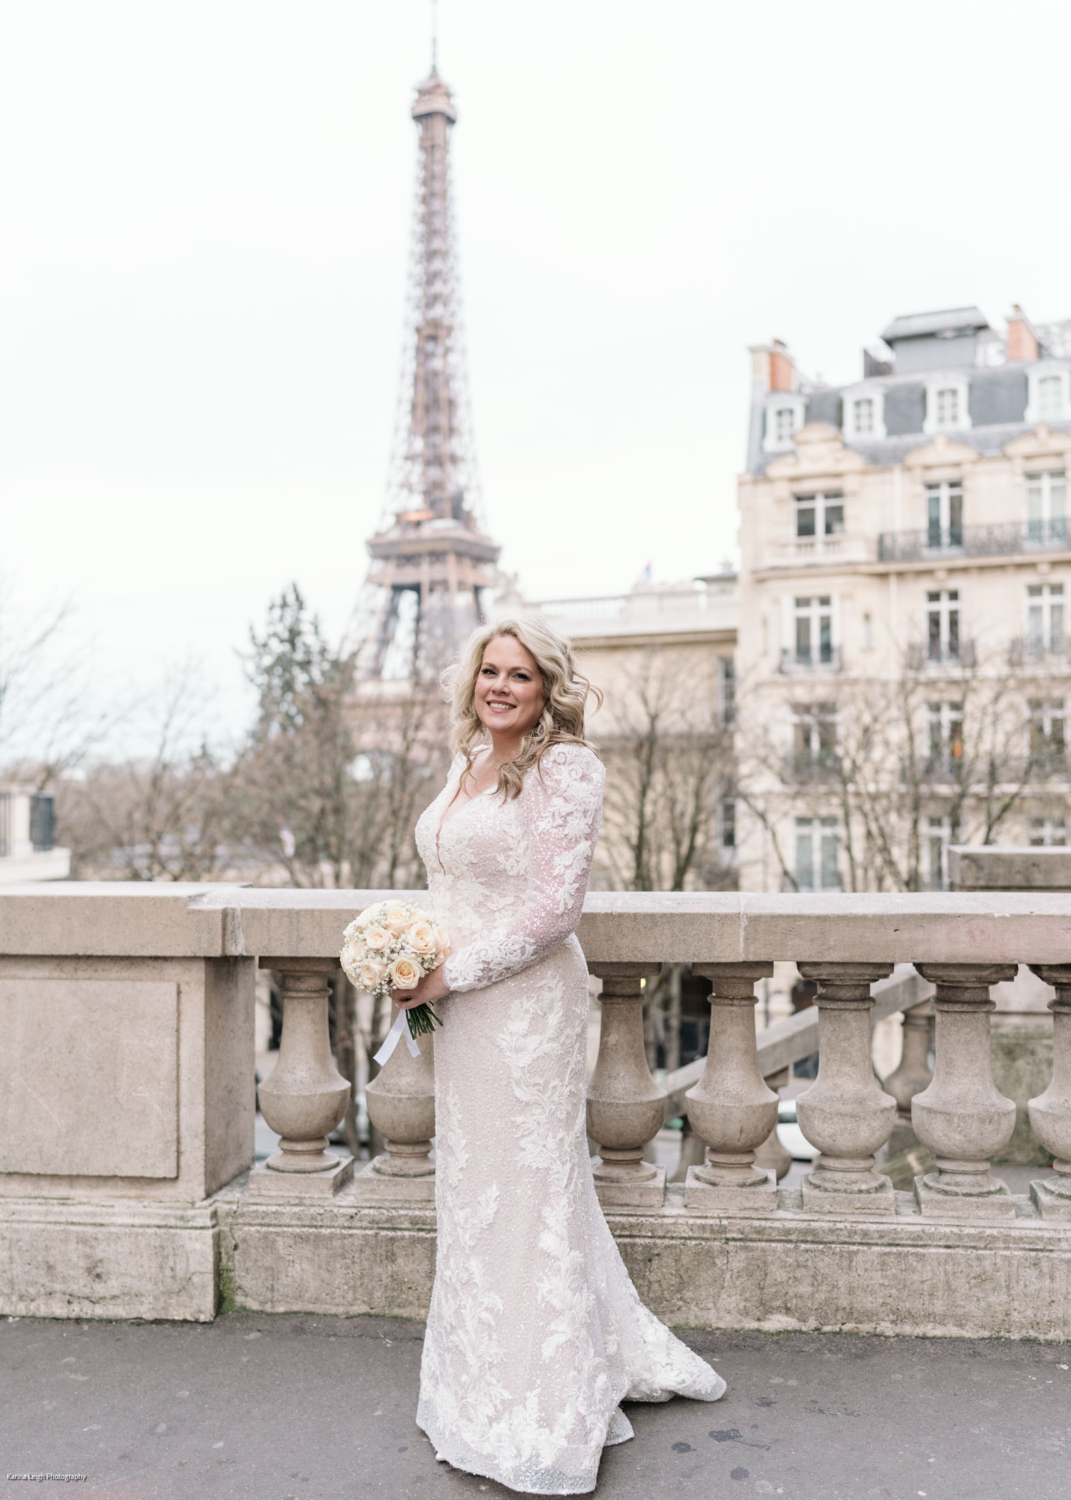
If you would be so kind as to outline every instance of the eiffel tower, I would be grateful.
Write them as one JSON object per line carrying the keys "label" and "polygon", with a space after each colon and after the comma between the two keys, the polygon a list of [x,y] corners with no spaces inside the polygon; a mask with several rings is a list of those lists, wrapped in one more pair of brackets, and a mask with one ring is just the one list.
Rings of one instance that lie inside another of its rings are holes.
{"label": "eiffel tower", "polygon": [[468,410],[450,174],[450,136],[458,114],[450,92],[438,74],[433,54],[431,73],[418,88],[411,113],[419,128],[419,155],[407,327],[397,425],[384,521],[367,545],[372,560],[368,576],[373,618],[365,669],[367,677],[421,677],[438,670],[485,615],[484,596],[496,585],[499,547],[481,528],[475,459]]}

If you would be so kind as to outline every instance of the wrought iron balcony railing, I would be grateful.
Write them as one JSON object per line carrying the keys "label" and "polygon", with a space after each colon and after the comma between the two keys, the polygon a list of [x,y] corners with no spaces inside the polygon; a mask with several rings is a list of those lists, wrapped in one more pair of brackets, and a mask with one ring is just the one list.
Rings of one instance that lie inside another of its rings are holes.
{"label": "wrought iron balcony railing", "polygon": [[1047,520],[1017,521],[980,526],[933,528],[882,533],[878,539],[878,561],[913,561],[961,556],[985,556],[1066,550],[1071,546],[1067,517],[1054,517]]}
{"label": "wrought iron balcony railing", "polygon": [[837,768],[838,759],[836,750],[829,749],[812,752],[808,750],[793,750],[785,759],[783,774],[786,782],[827,780],[834,776]]}
{"label": "wrought iron balcony railing", "polygon": [[1013,638],[1009,644],[1009,664],[1014,667],[1029,665],[1067,665],[1069,658],[1068,640],[1061,633],[1046,640],[1030,636]]}
{"label": "wrought iron balcony railing", "polygon": [[815,650],[785,648],[781,650],[780,669],[781,674],[788,674],[812,672],[838,672],[842,670],[842,655],[840,647],[821,647]]}
{"label": "wrought iron balcony railing", "polygon": [[924,642],[910,644],[907,651],[907,665],[909,670],[915,672],[945,669],[971,669],[977,665],[977,652],[974,640],[962,638],[954,644],[939,645]]}

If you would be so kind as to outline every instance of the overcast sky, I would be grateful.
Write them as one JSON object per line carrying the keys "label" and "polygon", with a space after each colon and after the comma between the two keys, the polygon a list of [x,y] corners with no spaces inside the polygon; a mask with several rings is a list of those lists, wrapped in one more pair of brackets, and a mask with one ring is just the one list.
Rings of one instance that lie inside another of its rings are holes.
{"label": "overcast sky", "polygon": [[[473,406],[487,521],[530,598],[614,592],[629,586],[646,562],[666,581],[715,568],[735,551],[734,481],[744,453],[749,343],[783,337],[808,372],[838,383],[858,374],[861,350],[894,314],[975,302],[999,325],[1013,300],[1039,321],[1071,315],[1068,89],[1071,9],[1065,0],[816,0],[660,0],[441,0],[440,69],[460,105],[453,152]],[[237,714],[235,650],[273,593],[295,578],[334,629],[345,623],[366,571],[365,541],[380,517],[397,391],[416,140],[408,105],[429,61],[429,0],[9,0],[0,13],[0,569],[25,606],[71,594],[104,679],[146,679],[193,652],[221,694],[223,723]]]}

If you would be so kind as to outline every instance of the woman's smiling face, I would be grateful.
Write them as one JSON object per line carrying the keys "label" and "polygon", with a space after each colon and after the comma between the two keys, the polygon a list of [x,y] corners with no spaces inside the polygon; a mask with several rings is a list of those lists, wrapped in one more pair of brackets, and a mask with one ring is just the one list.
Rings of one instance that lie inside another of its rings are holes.
{"label": "woman's smiling face", "polygon": [[511,635],[494,636],[485,648],[475,687],[475,706],[478,717],[491,733],[518,739],[535,726],[543,711],[545,696],[541,675],[532,654]]}

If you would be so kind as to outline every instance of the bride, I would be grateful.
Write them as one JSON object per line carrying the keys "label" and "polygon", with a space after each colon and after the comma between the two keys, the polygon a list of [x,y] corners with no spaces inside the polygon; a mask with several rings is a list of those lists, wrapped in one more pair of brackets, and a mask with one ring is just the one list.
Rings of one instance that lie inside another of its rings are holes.
{"label": "bride", "polygon": [[457,752],[446,785],[418,821],[416,833],[436,916],[447,925],[452,955],[412,991],[394,991],[401,1006],[435,1002],[444,1025],[435,1038],[437,1265],[423,1351],[417,1419],[443,1461],[525,1493],[563,1495],[592,1492],[603,1447],[633,1436],[621,1400],[664,1401],[676,1393],[711,1402],[724,1394],[725,1382],[641,1305],[596,1199],[585,1129],[588,974],[574,929],[580,916],[601,817],[604,767],[583,738],[587,682],[576,669],[570,647],[541,622],[509,620],[476,631],[454,673],[453,734]]}

